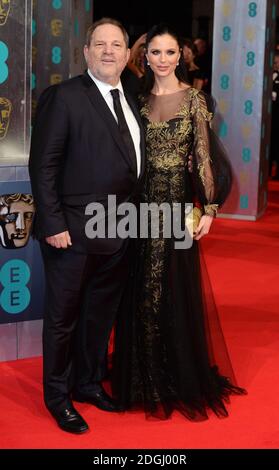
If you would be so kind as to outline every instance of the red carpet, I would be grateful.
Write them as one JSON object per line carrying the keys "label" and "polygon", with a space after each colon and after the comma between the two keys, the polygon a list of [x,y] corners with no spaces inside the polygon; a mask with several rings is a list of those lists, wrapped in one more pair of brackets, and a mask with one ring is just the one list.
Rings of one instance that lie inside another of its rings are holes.
{"label": "red carpet", "polygon": [[41,358],[16,361],[0,364],[0,407],[0,448],[9,448],[177,448],[279,448],[279,376],[278,372],[279,356],[279,288],[278,284],[279,246],[279,183],[270,183],[269,206],[264,216],[258,222],[245,222],[217,219],[210,235],[203,243],[207,263],[230,355],[239,384],[248,390],[248,396],[232,398],[227,419],[219,419],[212,413],[208,421],[197,423],[189,422],[177,413],[168,421],[147,421],[142,413],[111,414],[100,411],[88,405],[77,404],[77,408],[84,416],[91,428],[89,433],[79,436],[70,435],[61,431],[45,409],[42,402],[41,371]]}

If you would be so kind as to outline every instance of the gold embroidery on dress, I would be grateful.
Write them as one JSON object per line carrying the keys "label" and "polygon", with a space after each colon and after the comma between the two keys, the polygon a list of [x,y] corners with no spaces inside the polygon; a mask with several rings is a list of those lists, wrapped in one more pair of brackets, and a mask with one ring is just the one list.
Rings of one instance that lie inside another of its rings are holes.
{"label": "gold embroidery on dress", "polygon": [[199,177],[203,186],[208,203],[210,203],[214,195],[214,183],[211,168],[212,161],[210,157],[209,149],[208,130],[208,123],[212,120],[213,114],[208,111],[206,101],[203,95],[196,89],[190,88],[182,95],[182,99],[177,111],[174,114],[172,118],[166,121],[154,121],[150,120],[151,107],[150,102],[145,102],[141,109],[141,116],[146,119],[147,139],[147,152],[149,159],[148,165],[155,165],[155,168],[171,167],[175,168],[178,164],[182,167],[186,165],[187,156],[191,153],[194,140],[195,156]]}
{"label": "gold embroidery on dress", "polygon": [[[209,150],[208,127],[212,114],[207,111],[206,103],[202,95],[196,90],[192,88],[183,93],[179,92],[182,100],[177,99],[178,107],[173,106],[173,113],[170,120],[152,121],[151,116],[152,111],[149,102],[143,104],[141,111],[146,131],[146,150],[147,158],[144,190],[146,202],[161,204],[166,202],[170,204],[192,202],[193,198],[193,192],[187,163],[189,154],[193,152],[194,157],[198,171],[197,175],[209,204],[214,191]],[[160,332],[160,314],[162,307],[162,295],[168,292],[166,286],[172,240],[163,237],[163,231],[159,225],[159,238],[150,238],[143,243],[140,258],[145,258],[144,269],[141,278],[145,280],[142,289],[142,296],[138,303],[138,324],[141,331],[140,337],[143,343],[138,345],[141,351],[141,363],[137,365],[137,355],[134,350],[133,358],[134,362],[133,368],[142,367],[146,372],[146,379],[152,383],[152,387],[146,387],[140,383],[141,374],[134,374],[131,387],[132,401],[136,402],[143,400],[142,390],[146,388],[153,396],[148,398],[153,402],[159,401],[157,386],[152,380],[152,376],[157,377],[159,382],[165,381],[165,375],[164,364],[168,361],[167,353],[161,343]],[[173,397],[175,388],[171,381],[165,384],[167,396]],[[160,362],[153,361],[153,349],[160,350]],[[152,97],[154,107],[158,106],[156,97]],[[150,377],[147,371],[151,371]]]}

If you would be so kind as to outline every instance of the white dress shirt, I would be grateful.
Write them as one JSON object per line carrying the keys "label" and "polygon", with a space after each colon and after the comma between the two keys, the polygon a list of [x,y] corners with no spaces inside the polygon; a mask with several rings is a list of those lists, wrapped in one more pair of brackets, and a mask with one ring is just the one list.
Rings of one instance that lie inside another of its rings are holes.
{"label": "white dress shirt", "polygon": [[94,82],[105,100],[114,117],[117,122],[117,117],[114,108],[113,103],[113,99],[110,91],[117,88],[119,91],[120,100],[124,115],[131,134],[135,149],[137,162],[137,176],[139,177],[141,166],[141,161],[140,138],[140,129],[137,121],[125,97],[122,85],[120,80],[115,87],[107,83],[101,81],[94,77],[90,70],[88,68],[88,73],[91,78]]}

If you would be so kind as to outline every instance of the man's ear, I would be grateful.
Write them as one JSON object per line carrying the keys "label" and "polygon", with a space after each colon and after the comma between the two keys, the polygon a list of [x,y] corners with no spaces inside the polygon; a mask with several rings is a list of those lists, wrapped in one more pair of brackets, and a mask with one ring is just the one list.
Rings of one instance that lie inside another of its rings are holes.
{"label": "man's ear", "polygon": [[127,50],[127,64],[128,62],[130,57],[131,51],[129,47]]}

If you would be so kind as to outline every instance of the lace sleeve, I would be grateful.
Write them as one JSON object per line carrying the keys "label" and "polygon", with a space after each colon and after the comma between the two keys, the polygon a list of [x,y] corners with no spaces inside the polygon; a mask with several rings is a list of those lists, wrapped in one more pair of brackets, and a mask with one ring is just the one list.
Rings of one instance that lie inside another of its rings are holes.
{"label": "lace sleeve", "polygon": [[207,101],[203,92],[196,92],[192,100],[191,110],[193,127],[193,175],[198,199],[200,203],[204,205],[204,213],[215,216],[218,210],[218,206],[224,202],[230,189],[231,179],[230,166],[226,158],[225,153],[210,126],[210,122],[213,117],[213,113],[209,111]]}

